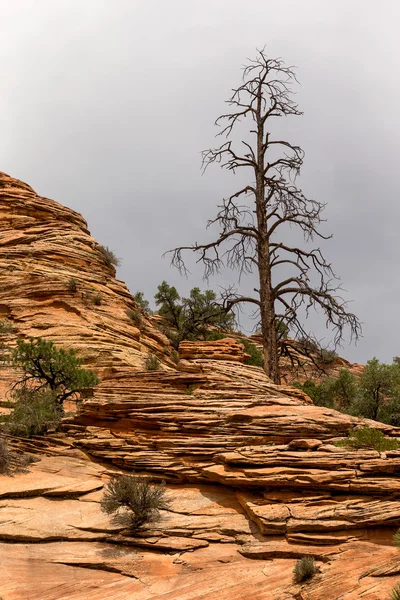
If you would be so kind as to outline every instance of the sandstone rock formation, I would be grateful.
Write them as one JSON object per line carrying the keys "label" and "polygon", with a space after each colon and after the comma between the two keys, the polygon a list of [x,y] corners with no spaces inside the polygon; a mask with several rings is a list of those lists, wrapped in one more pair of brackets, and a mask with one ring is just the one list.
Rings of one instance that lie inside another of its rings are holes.
{"label": "sandstone rock formation", "polygon": [[[51,200],[40,198],[29,186],[0,173],[0,316],[13,325],[3,341],[12,346],[17,336],[40,336],[53,340],[57,345],[76,348],[102,380],[92,397],[85,399],[79,412],[65,419],[60,433],[36,440],[13,440],[13,447],[36,453],[42,459],[30,467],[30,473],[0,478],[0,551],[3,569],[0,574],[0,595],[6,600],[160,599],[299,600],[382,600],[400,579],[400,555],[392,545],[392,535],[400,525],[400,452],[352,451],[331,444],[365,421],[314,405],[300,390],[271,383],[260,368],[243,365],[243,347],[234,340],[182,344],[178,365],[166,337],[144,313],[133,323],[128,310],[139,310],[125,285],[114,278],[114,269],[106,264],[98,244],[90,235],[81,216]],[[165,480],[172,502],[158,526],[130,535],[99,510],[102,489],[112,471],[142,472],[158,480]],[[308,584],[292,583],[294,561],[303,555],[314,555],[319,572]],[[5,364],[1,368],[2,395],[17,375]],[[145,365],[148,354],[155,353],[161,361],[161,371],[147,371]],[[390,436],[400,435],[400,429],[369,422]]]}

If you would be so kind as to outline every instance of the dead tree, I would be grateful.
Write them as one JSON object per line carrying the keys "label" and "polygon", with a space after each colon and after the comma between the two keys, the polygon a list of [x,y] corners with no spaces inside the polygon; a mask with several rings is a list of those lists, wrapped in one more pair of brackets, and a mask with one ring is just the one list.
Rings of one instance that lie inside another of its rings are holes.
{"label": "dead tree", "polygon": [[[206,278],[220,272],[224,266],[246,273],[257,272],[259,283],[255,296],[242,296],[232,289],[225,290],[224,303],[227,310],[243,303],[251,303],[259,313],[264,351],[265,371],[272,380],[279,383],[279,354],[276,323],[287,323],[294,336],[307,336],[300,318],[306,316],[312,308],[324,314],[327,324],[333,329],[335,347],[342,340],[345,327],[350,327],[351,336],[357,338],[361,332],[360,323],[356,316],[346,310],[346,305],[340,295],[340,285],[331,265],[324,257],[320,248],[294,247],[288,243],[287,226],[296,227],[302,232],[306,243],[316,238],[328,239],[318,229],[325,204],[307,198],[296,184],[304,159],[304,152],[300,147],[271,135],[271,125],[275,117],[297,116],[302,114],[292,96],[292,86],[297,80],[293,67],[287,67],[282,60],[269,58],[262,49],[244,68],[242,82],[227,102],[232,111],[219,117],[215,123],[223,128],[218,134],[225,139],[220,147],[203,152],[203,168],[215,163],[234,173],[243,168],[251,173],[250,182],[223,201],[215,218],[208,222],[208,226],[217,224],[220,229],[219,237],[210,243],[179,247],[172,251],[172,263],[182,272],[187,272],[182,253],[189,250],[199,254],[198,262],[204,262]],[[251,121],[241,142],[236,141],[244,120]]]}

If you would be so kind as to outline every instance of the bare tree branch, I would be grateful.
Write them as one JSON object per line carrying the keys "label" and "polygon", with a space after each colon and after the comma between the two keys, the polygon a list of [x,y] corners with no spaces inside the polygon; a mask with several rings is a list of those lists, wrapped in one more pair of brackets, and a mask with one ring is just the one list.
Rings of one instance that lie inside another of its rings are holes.
{"label": "bare tree branch", "polygon": [[[330,238],[319,230],[324,204],[306,197],[296,183],[304,161],[304,152],[298,145],[272,136],[269,127],[270,120],[276,117],[298,116],[302,114],[293,98],[292,86],[297,82],[294,67],[286,66],[281,58],[269,58],[264,48],[244,67],[241,85],[233,90],[227,104],[232,110],[220,116],[215,122],[221,129],[218,134],[226,140],[217,148],[202,152],[202,165],[204,170],[215,163],[232,172],[243,167],[250,169],[251,182],[223,200],[216,217],[208,221],[208,226],[219,225],[220,235],[210,243],[175,248],[172,252],[172,263],[184,274],[188,273],[182,256],[183,252],[190,251],[198,255],[197,262],[203,262],[205,279],[220,272],[225,267],[238,270],[239,274],[257,271],[259,283],[257,298],[241,295],[229,287],[222,296],[223,304],[227,310],[248,303],[256,306],[260,317],[266,372],[274,381],[279,382],[279,356],[289,352],[289,343],[277,339],[276,322],[286,323],[297,336],[308,336],[299,318],[302,310],[307,317],[311,309],[324,313],[327,326],[333,330],[335,345],[341,342],[346,326],[356,340],[361,334],[361,326],[356,316],[346,310],[346,304],[338,294],[341,288],[331,265],[325,258],[319,248],[310,249],[289,245],[283,232],[287,226],[295,227],[302,232],[306,244],[315,238],[324,239]],[[244,136],[236,136],[246,118],[252,122],[247,131],[253,136],[251,144]],[[234,132],[241,148],[238,152],[233,137]],[[239,204],[239,198],[246,203]]]}

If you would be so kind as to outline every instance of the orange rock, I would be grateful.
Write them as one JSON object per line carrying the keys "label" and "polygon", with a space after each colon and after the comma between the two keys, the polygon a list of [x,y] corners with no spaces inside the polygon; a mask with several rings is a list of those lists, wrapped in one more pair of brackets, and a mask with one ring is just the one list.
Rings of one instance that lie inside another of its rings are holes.
{"label": "orange rock", "polygon": [[[159,328],[161,321],[142,312],[123,282],[116,280],[81,215],[51,200],[39,197],[28,185],[0,173],[0,317],[13,325],[4,341],[12,347],[17,337],[42,336],[63,347],[74,347],[102,380],[91,397],[84,398],[80,412],[63,420],[62,432],[41,439],[12,441],[13,447],[47,456],[30,467],[30,473],[0,478],[0,560],[0,595],[15,600],[59,599],[94,600],[137,598],[232,600],[347,599],[379,600],[389,595],[394,575],[400,574],[400,561],[390,539],[400,523],[400,453],[338,448],[333,442],[364,422],[390,435],[400,435],[400,429],[318,407],[300,390],[271,383],[261,368],[244,364],[244,347],[234,338],[211,342],[183,342],[177,366],[170,343]],[[130,536],[100,511],[99,504],[108,475],[121,469],[144,473],[159,481],[166,480],[171,504],[158,526]],[[319,572],[305,587],[293,583],[292,572],[296,559],[307,554],[315,556]],[[0,390],[3,394],[19,375],[7,365],[0,366]],[[153,352],[161,361],[161,371],[147,371],[146,359]],[[129,310],[140,311],[140,318],[131,319]]]}

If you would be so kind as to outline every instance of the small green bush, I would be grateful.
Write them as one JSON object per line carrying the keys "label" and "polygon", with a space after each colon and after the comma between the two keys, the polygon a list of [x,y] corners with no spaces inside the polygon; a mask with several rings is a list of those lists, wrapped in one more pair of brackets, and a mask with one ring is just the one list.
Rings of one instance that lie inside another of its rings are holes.
{"label": "small green bush", "polygon": [[328,365],[333,363],[337,360],[338,356],[336,352],[334,350],[330,350],[325,348],[321,348],[319,354],[319,358],[321,363],[325,365]]}
{"label": "small green bush", "polygon": [[396,438],[386,438],[383,432],[376,429],[367,426],[351,431],[349,437],[343,440],[340,440],[334,443],[336,446],[356,449],[363,448],[374,449],[380,452],[387,450],[395,450],[400,449],[400,441]]}
{"label": "small green bush", "polygon": [[188,395],[192,395],[196,388],[196,386],[194,385],[189,385],[185,391],[185,394]]}
{"label": "small green bush", "polygon": [[250,342],[245,338],[238,340],[244,347],[246,353],[251,356],[245,360],[245,364],[262,367],[264,366],[263,356],[261,351],[257,347],[256,345]]}
{"label": "small green bush", "polygon": [[[296,388],[301,390],[307,394],[312,400],[315,405],[320,405],[321,395],[321,385],[316,383],[311,380],[307,380],[302,384],[296,381],[291,384],[291,385]],[[333,406],[333,401],[330,405]]]}
{"label": "small green bush", "polygon": [[316,571],[315,562],[313,557],[307,556],[303,556],[301,559],[297,560],[293,572],[293,576],[296,583],[299,583],[308,580],[312,578]]}
{"label": "small green bush", "polygon": [[101,510],[107,514],[114,514],[117,522],[127,526],[133,531],[141,527],[146,524],[157,522],[160,518],[159,510],[165,510],[168,506],[168,501],[165,497],[165,489],[163,485],[151,484],[146,478],[133,475],[115,475],[110,479],[101,502]]}
{"label": "small green bush", "polygon": [[314,339],[313,338],[304,336],[305,337],[299,337],[297,341],[301,351],[302,351],[308,355],[311,354],[317,354],[319,353],[321,348],[319,343]]}
{"label": "small green bush", "polygon": [[208,331],[205,335],[205,341],[219,341],[217,340],[225,339],[229,337],[229,334],[219,332],[215,330],[211,331]]}
{"label": "small green bush", "polygon": [[67,287],[70,292],[74,293],[77,291],[78,283],[76,279],[74,278],[70,278],[67,283]]}
{"label": "small green bush", "polygon": [[392,589],[390,593],[390,596],[391,600],[400,600],[400,584],[396,584]]}
{"label": "small green bush", "polygon": [[12,323],[8,320],[0,320],[0,334],[7,334],[12,332],[13,331],[13,327]]}
{"label": "small green bush", "polygon": [[56,402],[56,393],[50,390],[41,390],[35,391],[23,389],[16,391],[14,395],[16,399],[13,410],[7,417],[6,421],[9,434],[28,438],[35,435],[42,435],[49,430],[57,427],[63,415],[62,407]]}
{"label": "small green bush", "polygon": [[138,327],[142,324],[143,318],[143,317],[140,310],[138,309],[128,309],[125,313],[135,326]]}
{"label": "small green bush", "polygon": [[171,352],[171,358],[174,363],[177,364],[180,362],[179,352],[174,349],[172,349]]}
{"label": "small green bush", "polygon": [[277,340],[278,341],[288,338],[289,334],[289,326],[283,321],[277,318],[276,320],[275,318],[275,324]]}
{"label": "small green bush", "polygon": [[107,266],[111,267],[112,266],[116,267],[120,265],[121,264],[121,260],[117,257],[113,251],[106,246],[100,246],[100,251]]}
{"label": "small green bush", "polygon": [[160,370],[161,366],[160,360],[153,354],[148,354],[150,355],[146,358],[146,362],[145,365],[147,370],[154,371]]}
{"label": "small green bush", "polygon": [[400,528],[395,534],[393,537],[393,542],[396,547],[400,550]]}
{"label": "small green bush", "polygon": [[10,459],[11,455],[8,447],[8,443],[6,438],[4,434],[0,434],[0,474],[9,474],[10,468]]}
{"label": "small green bush", "polygon": [[102,298],[100,294],[95,294],[93,297],[93,302],[96,306],[100,306],[102,303]]}

